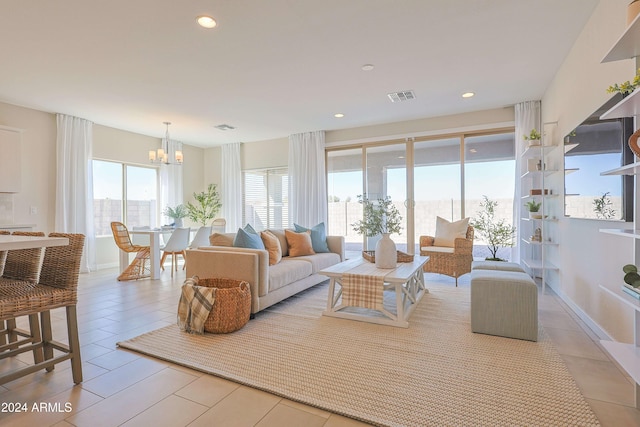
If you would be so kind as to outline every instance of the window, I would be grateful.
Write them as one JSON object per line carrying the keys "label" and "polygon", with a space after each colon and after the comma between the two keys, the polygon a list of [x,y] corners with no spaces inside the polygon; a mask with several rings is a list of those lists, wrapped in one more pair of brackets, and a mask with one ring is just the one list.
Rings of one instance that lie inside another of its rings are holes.
{"label": "window", "polygon": [[286,168],[272,169],[243,171],[243,224],[249,224],[257,230],[263,230],[269,228],[287,228],[289,224],[288,201],[288,171]]}
{"label": "window", "polygon": [[94,223],[96,236],[103,236],[112,235],[110,224],[113,220],[123,222],[130,228],[137,226],[145,226],[156,227],[158,223],[158,205],[157,172],[156,168],[142,167],[113,162],[98,160],[93,160]]}

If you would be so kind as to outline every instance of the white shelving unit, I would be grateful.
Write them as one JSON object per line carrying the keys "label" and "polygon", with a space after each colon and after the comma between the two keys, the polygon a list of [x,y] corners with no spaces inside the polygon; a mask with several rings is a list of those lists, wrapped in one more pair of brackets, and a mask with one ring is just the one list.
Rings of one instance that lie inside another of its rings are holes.
{"label": "white shelving unit", "polygon": [[[558,147],[546,133],[545,126],[556,125],[553,123],[543,124],[543,140],[541,144],[527,147],[521,155],[521,162],[525,170],[520,177],[521,193],[521,204],[532,200],[541,203],[540,212],[543,218],[530,218],[527,209],[523,207],[519,225],[521,232],[521,260],[524,266],[528,269],[532,276],[541,278],[543,293],[547,282],[547,272],[552,271],[557,271],[558,267],[548,260],[547,250],[551,247],[558,247],[558,242],[552,238],[549,229],[551,224],[557,221],[553,208],[558,198],[557,191],[549,187],[549,177],[560,172],[551,162],[550,154]],[[529,194],[532,189],[548,190],[549,194]],[[541,241],[532,239],[538,229],[540,229]],[[531,170],[531,164],[536,164],[536,170]]]}
{"label": "white shelving unit", "polygon": [[[618,300],[634,310],[634,344],[629,344],[606,340],[602,340],[601,344],[607,351],[633,379],[635,383],[635,407],[640,409],[640,301],[622,291],[622,284],[613,285],[599,285],[605,294]],[[638,177],[640,173],[640,161],[630,165],[602,172],[601,175],[631,175],[635,177],[634,218],[634,229],[601,229],[599,232],[634,239],[634,261],[635,265],[640,265],[640,191]],[[608,62],[632,58],[636,58],[636,69],[640,61],[640,15],[634,20],[601,62]],[[640,114],[640,90],[636,90],[602,115],[600,119],[609,119],[629,117],[633,116],[637,127]]]}

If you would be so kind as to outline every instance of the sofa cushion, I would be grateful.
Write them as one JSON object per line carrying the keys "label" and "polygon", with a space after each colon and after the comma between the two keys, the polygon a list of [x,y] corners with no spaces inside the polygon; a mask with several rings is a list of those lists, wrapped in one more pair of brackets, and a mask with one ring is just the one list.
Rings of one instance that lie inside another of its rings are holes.
{"label": "sofa cushion", "polygon": [[284,229],[270,229],[267,231],[269,231],[277,237],[280,242],[282,252],[282,256],[285,257],[289,255],[288,249],[288,245]]}
{"label": "sofa cushion", "polygon": [[314,274],[321,270],[329,267],[340,262],[340,255],[333,253],[317,253],[319,254],[312,255],[302,256],[291,258],[289,259],[296,260],[303,260],[312,264],[312,273]]}
{"label": "sofa cushion", "polygon": [[436,230],[434,242],[434,246],[439,246],[454,247],[454,242],[456,238],[465,238],[468,228],[469,218],[465,218],[459,221],[451,222],[441,217],[437,217],[436,226]]}
{"label": "sofa cushion", "polygon": [[286,229],[285,234],[289,248],[289,256],[294,257],[306,255],[310,255],[315,254],[312,245],[311,238],[311,234],[310,230],[303,232],[299,233]]}
{"label": "sofa cushion", "polygon": [[214,233],[209,236],[209,241],[212,246],[219,246],[232,247],[234,239],[235,239],[236,233]]}
{"label": "sofa cushion", "polygon": [[269,267],[269,292],[286,286],[298,280],[304,279],[312,274],[312,266],[310,262],[289,258],[283,258],[280,263]]}
{"label": "sofa cushion", "polygon": [[244,228],[239,228],[233,243],[234,247],[246,248],[257,249],[265,249],[264,243],[260,237],[248,223]]}
{"label": "sofa cushion", "polygon": [[279,263],[282,257],[282,252],[279,240],[274,234],[269,231],[261,231],[260,236],[266,249],[269,253],[269,266]]}
{"label": "sofa cushion", "polygon": [[421,247],[421,252],[432,252],[445,253],[449,253],[453,254],[455,250],[453,247],[430,246],[429,246],[424,246],[426,247]]}
{"label": "sofa cushion", "polygon": [[325,224],[326,223],[322,222],[311,228],[304,227],[297,224],[294,224],[295,231],[298,232],[311,231],[311,239],[313,250],[317,253],[325,253],[330,252],[327,244],[326,237],[326,231]]}

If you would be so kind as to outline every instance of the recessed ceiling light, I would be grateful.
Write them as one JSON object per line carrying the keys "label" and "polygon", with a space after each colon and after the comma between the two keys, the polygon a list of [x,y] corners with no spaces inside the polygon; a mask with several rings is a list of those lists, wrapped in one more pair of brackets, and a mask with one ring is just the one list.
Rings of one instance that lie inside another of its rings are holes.
{"label": "recessed ceiling light", "polygon": [[374,69],[375,68],[373,64],[365,64],[360,68],[364,71],[370,71]]}
{"label": "recessed ceiling light", "polygon": [[469,98],[475,96],[475,93],[473,92],[466,92],[462,94],[462,97],[465,98]]}
{"label": "recessed ceiling light", "polygon": [[339,118],[343,118],[344,116],[344,114],[342,113],[338,113],[334,114],[334,117]]}
{"label": "recessed ceiling light", "polygon": [[211,16],[203,15],[197,17],[197,21],[199,25],[205,28],[212,28],[216,27],[217,23]]}

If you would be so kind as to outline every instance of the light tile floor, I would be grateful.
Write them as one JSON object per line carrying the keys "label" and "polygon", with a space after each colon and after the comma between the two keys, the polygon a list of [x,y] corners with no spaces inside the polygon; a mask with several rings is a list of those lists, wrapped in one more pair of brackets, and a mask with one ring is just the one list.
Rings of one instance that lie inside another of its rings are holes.
{"label": "light tile floor", "polygon": [[[80,294],[78,309],[82,350],[84,382],[79,386],[73,386],[69,362],[59,364],[52,373],[39,372],[0,386],[0,404],[27,404],[25,412],[0,412],[0,426],[155,426],[244,426],[275,427],[298,426],[355,427],[366,424],[173,364],[117,348],[114,343],[175,322],[177,300],[185,273],[181,270],[173,280],[167,270],[159,281],[116,282],[116,270],[103,270],[96,273],[81,275]],[[613,363],[601,347],[595,334],[551,291],[539,297],[540,321],[558,349],[581,390],[604,426],[640,426],[640,411],[633,407],[633,381]],[[0,370],[7,370],[31,361],[31,354],[27,353],[11,360],[0,361]],[[65,334],[64,311],[58,310],[52,314],[55,332]],[[454,286],[453,280],[444,276],[428,274],[427,281]],[[458,280],[461,287],[469,287],[469,275]],[[38,412],[33,404],[49,404]]]}

